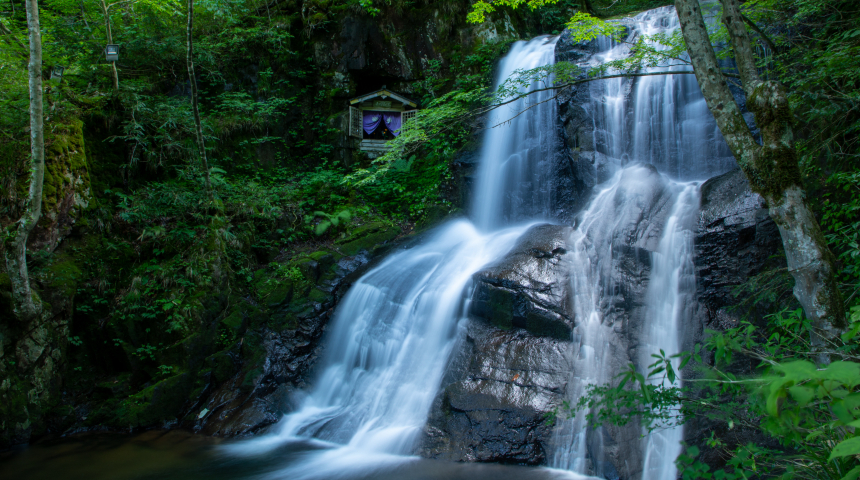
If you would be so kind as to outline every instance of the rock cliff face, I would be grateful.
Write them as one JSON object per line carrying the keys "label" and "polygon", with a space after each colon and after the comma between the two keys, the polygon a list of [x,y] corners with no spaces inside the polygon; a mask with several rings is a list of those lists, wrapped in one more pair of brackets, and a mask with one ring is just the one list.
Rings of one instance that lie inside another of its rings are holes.
{"label": "rock cliff face", "polygon": [[[696,232],[697,303],[694,318],[684,332],[684,349],[688,350],[697,342],[702,340],[704,329],[721,330],[736,327],[745,313],[751,322],[760,322],[769,309],[769,305],[759,304],[747,311],[729,308],[739,303],[732,290],[767,268],[785,268],[785,258],[781,255],[782,243],[778,228],[769,215],[764,200],[750,190],[746,179],[740,170],[734,170],[706,181],[701,188],[701,211]],[[722,466],[724,461],[719,452],[706,446],[705,440],[713,433],[725,443],[728,448],[753,442],[762,445],[770,445],[774,439],[764,437],[759,430],[739,427],[729,430],[723,422],[712,422],[702,418],[695,418],[685,426],[685,442],[700,447],[703,461],[717,467]],[[748,358],[738,358],[731,367],[736,374],[748,374],[755,370],[759,362]],[[685,378],[695,378],[696,372],[690,368],[684,374]]]}
{"label": "rock cliff face", "polygon": [[[48,412],[65,411],[59,400],[62,384],[61,374],[67,367],[66,353],[68,349],[76,279],[80,272],[73,262],[60,257],[32,279],[37,291],[41,292],[43,314],[27,324],[18,323],[12,314],[11,285],[4,268],[0,268],[0,446],[27,442],[31,435],[43,433],[49,427],[42,417]],[[28,251],[47,253],[53,252],[80,219],[91,198],[89,175],[85,154],[83,121],[72,119],[54,125],[46,136],[45,171],[42,216],[28,239]],[[17,196],[27,191],[10,188],[2,193],[3,212],[0,216],[0,223],[7,224],[15,220],[3,217],[10,214],[14,217],[23,203]],[[1,163],[14,160],[6,157]]]}
{"label": "rock cliff face", "polygon": [[551,337],[561,340],[569,340],[572,332],[571,304],[569,274],[570,266],[565,255],[567,251],[567,239],[573,229],[567,226],[541,225],[529,230],[518,242],[511,252],[500,262],[481,271],[474,276],[476,284],[470,305],[470,315],[503,329],[521,328],[534,335]]}
{"label": "rock cliff face", "polygon": [[245,321],[247,335],[255,337],[257,342],[253,369],[243,368],[242,345],[207,359],[213,366],[205,393],[190,409],[184,425],[202,433],[221,436],[232,436],[255,433],[279,420],[284,413],[290,410],[291,391],[306,386],[306,381],[319,355],[319,342],[332,315],[335,306],[355,280],[365,271],[370,259],[366,250],[356,255],[337,259],[333,252],[306,263],[311,276],[319,284],[313,289],[318,290],[313,299],[304,298],[299,291],[286,297],[272,296],[267,299],[268,304],[248,315]]}

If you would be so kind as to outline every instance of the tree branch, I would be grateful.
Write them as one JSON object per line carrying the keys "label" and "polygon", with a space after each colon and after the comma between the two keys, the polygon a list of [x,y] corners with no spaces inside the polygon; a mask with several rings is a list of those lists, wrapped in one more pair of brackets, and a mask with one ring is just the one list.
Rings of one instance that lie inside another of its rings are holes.
{"label": "tree branch", "polygon": [[748,95],[762,82],[757,69],[750,39],[740,10],[740,6],[738,0],[720,0],[723,7],[723,13],[722,20],[728,31],[735,58],[744,88]]}
{"label": "tree branch", "polygon": [[4,39],[13,48],[17,46],[21,49],[14,52],[24,59],[28,59],[27,48],[18,38],[14,36],[13,32],[6,27],[4,23],[0,22],[0,34],[2,34]]}
{"label": "tree branch", "polygon": [[750,28],[754,30],[773,52],[777,52],[777,48],[771,40],[754,22],[747,17],[741,14],[741,17],[744,21]]}

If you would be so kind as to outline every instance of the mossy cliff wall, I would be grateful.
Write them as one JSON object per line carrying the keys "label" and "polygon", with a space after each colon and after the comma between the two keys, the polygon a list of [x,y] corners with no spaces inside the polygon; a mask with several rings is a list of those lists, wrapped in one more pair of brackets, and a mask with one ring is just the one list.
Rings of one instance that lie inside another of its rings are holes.
{"label": "mossy cliff wall", "polygon": [[[0,445],[26,442],[33,434],[42,434],[50,428],[44,419],[63,410],[59,395],[62,388],[62,375],[67,366],[66,354],[76,281],[81,273],[76,260],[63,256],[42,268],[33,268],[32,284],[40,293],[43,309],[42,315],[26,324],[14,319],[11,310],[11,286],[8,275],[0,267],[0,378]],[[32,263],[38,263],[38,257],[52,252],[71,231],[76,222],[83,217],[91,196],[84,147],[83,122],[73,118],[47,123],[43,204],[41,219],[30,236],[28,244]],[[13,217],[23,205],[21,199],[26,197],[26,185],[18,185],[4,199],[4,213]],[[6,215],[2,223],[5,228],[13,219]],[[12,165],[12,171],[24,164]]]}

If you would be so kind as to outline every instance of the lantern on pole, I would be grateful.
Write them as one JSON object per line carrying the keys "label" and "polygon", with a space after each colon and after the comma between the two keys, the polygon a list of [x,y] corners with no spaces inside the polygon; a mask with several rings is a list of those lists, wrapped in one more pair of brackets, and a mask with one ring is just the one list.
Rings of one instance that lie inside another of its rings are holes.
{"label": "lantern on pole", "polygon": [[63,74],[64,70],[64,67],[60,66],[56,66],[52,68],[50,79],[51,80],[61,81],[62,79]]}
{"label": "lantern on pole", "polygon": [[105,49],[106,60],[112,62],[118,61],[119,45],[115,44],[108,44]]}

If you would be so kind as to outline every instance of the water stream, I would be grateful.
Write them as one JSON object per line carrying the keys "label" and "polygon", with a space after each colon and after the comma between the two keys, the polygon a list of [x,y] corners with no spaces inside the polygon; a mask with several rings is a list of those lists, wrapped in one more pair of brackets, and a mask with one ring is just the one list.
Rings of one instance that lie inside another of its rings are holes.
{"label": "water stream", "polygon": [[[395,464],[414,451],[445,369],[462,336],[472,275],[510,250],[517,238],[537,220],[559,221],[557,184],[548,165],[564,150],[558,135],[556,105],[549,91],[536,94],[489,113],[483,143],[470,219],[446,223],[420,245],[394,254],[359,280],[340,304],[327,341],[321,373],[299,407],[281,422],[278,433],[229,447],[233,453],[258,455],[291,442],[321,442],[322,448],[279,473],[295,478],[325,478],[375,465]],[[577,217],[569,251],[576,326],[572,345],[575,367],[568,386],[568,397],[575,402],[589,384],[609,382],[618,372],[618,359],[624,356],[612,339],[616,329],[620,252],[637,248],[651,256],[648,284],[636,362],[641,368],[660,348],[670,355],[680,350],[679,330],[690,310],[695,287],[691,226],[698,207],[698,181],[728,170],[734,165],[691,74],[593,82],[590,104],[581,106],[592,113],[595,149],[609,159],[605,167],[615,172],[609,181],[597,187],[590,203]],[[590,431],[582,415],[561,422],[555,432],[551,465],[558,469],[610,478],[618,474],[603,452],[603,430]],[[645,437],[635,471],[642,471],[644,479],[672,479],[682,436],[681,428],[665,428]],[[498,67],[497,85],[518,71],[553,63],[557,37],[540,37],[527,42],[516,42]],[[629,41],[641,34],[668,33],[677,28],[677,19],[671,7],[648,11],[629,21]],[[627,56],[630,43],[600,39],[593,63]]]}

